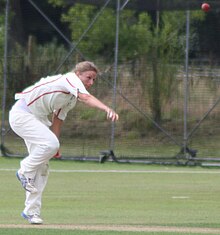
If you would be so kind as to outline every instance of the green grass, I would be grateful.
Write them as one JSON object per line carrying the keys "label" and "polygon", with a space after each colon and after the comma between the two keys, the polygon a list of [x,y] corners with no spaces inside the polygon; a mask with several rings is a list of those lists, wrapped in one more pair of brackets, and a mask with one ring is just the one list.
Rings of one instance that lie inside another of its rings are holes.
{"label": "green grass", "polygon": [[[38,234],[45,235],[58,235],[62,234],[69,235],[138,235],[142,234],[155,235],[175,235],[178,233],[168,232],[140,232],[125,232],[105,231],[85,231],[73,230],[75,231],[67,230],[63,231],[51,229],[41,230],[43,229],[0,229],[1,234],[20,235],[24,235],[26,231],[27,233],[25,234],[32,235],[40,235]],[[201,233],[193,233],[193,235],[201,235]],[[184,233],[184,235],[188,235],[191,233]],[[203,235],[210,235],[207,233],[203,233]]]}
{"label": "green grass", "polygon": [[[168,158],[173,157],[179,154],[181,147],[173,144],[169,140],[168,142],[164,141],[165,142],[157,141],[156,136],[151,138],[137,138],[133,139],[125,138],[116,138],[115,143],[115,153],[117,157],[124,158],[130,157],[134,158],[142,157],[144,158],[149,157],[153,157],[156,161],[159,157],[165,160]],[[61,137],[61,152],[63,156],[99,156],[100,151],[103,150],[109,149],[109,139],[107,138],[98,139],[94,138],[75,138],[65,137],[62,139]],[[220,138],[216,136],[214,137],[209,136],[208,138],[201,135],[201,137],[193,139],[193,143],[188,147],[198,150],[197,155],[198,158],[219,158],[220,151],[219,144]],[[22,139],[16,136],[12,135],[8,135],[5,141],[5,147],[14,154],[21,154],[25,155],[27,152],[25,145]]]}
{"label": "green grass", "polygon": [[[85,162],[59,161],[51,161],[50,165],[51,169],[49,180],[43,198],[42,216],[46,224],[108,225],[151,226],[203,227],[214,228],[220,228],[220,189],[219,185],[220,179],[220,174],[219,169],[214,169],[195,167],[187,167],[136,165],[109,163],[102,164]],[[24,192],[15,177],[16,170],[19,166],[19,159],[12,159],[0,158],[0,178],[2,183],[0,189],[1,202],[0,213],[0,224],[27,224],[20,216],[20,212],[23,210],[24,198]],[[135,235],[141,233],[135,232],[101,231],[94,231],[62,230],[62,234],[110,234],[120,234],[124,235],[131,234]],[[0,234],[37,234],[38,228],[32,229],[12,229],[0,228]],[[40,229],[41,234],[61,234],[60,230],[46,229]],[[164,232],[160,233],[146,232],[146,234],[179,234],[181,233]]]}

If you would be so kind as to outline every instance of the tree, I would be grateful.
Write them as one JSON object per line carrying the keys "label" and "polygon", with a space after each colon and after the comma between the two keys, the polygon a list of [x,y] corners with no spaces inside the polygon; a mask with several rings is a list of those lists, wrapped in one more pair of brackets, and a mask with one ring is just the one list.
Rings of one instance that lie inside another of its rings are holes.
{"label": "tree", "polygon": [[[165,12],[159,13],[158,11],[158,17],[155,23],[151,22],[151,37],[150,46],[148,51],[145,55],[145,57],[149,62],[148,70],[150,66],[151,75],[146,80],[146,74],[150,72],[146,71],[146,67],[144,67],[144,71],[141,72],[145,74],[145,78],[142,78],[142,86],[148,93],[149,104],[151,109],[153,118],[156,122],[160,122],[162,118],[162,109],[172,95],[173,90],[175,82],[175,75],[177,71],[175,64],[178,64],[178,60],[183,56],[184,52],[184,34],[183,30],[185,22],[184,14],[181,12]],[[178,21],[176,20],[178,17]]]}
{"label": "tree", "polygon": [[[162,116],[163,107],[172,95],[172,90],[174,87],[177,69],[176,65],[180,59],[184,60],[185,46],[185,31],[186,17],[185,12],[177,11],[157,13],[156,21],[146,12],[136,12],[133,10],[123,10],[120,14],[119,52],[119,62],[131,60],[141,61],[142,67],[139,63],[140,74],[139,79],[142,85],[142,95],[148,99],[154,121],[161,122]],[[81,51],[82,51],[91,58],[95,58],[100,57],[109,62],[114,59],[115,27],[116,16],[114,8],[106,8],[85,36],[78,45]],[[91,21],[100,9],[94,5],[76,4],[69,8],[66,14],[63,14],[62,18],[63,22],[68,23],[71,35],[73,41],[77,41],[89,25]],[[204,13],[196,11],[192,13],[191,21],[194,23],[204,18]],[[190,40],[195,46],[197,43],[197,33],[192,26]],[[49,0],[58,6],[63,4],[63,0]]]}
{"label": "tree", "polygon": [[[101,57],[106,61],[111,63],[114,58],[115,36],[115,28],[116,22],[115,9],[111,8],[106,8],[99,16],[96,21],[89,30],[83,39],[79,42],[78,48],[83,52],[90,58],[94,58]],[[135,15],[135,11],[131,10],[125,10],[127,11],[122,11],[120,21],[120,33],[119,31],[120,50],[119,59],[124,61],[125,60],[133,58],[134,54],[142,52],[147,49],[148,45],[143,47],[143,42],[147,43],[146,42],[146,38],[150,36],[149,31],[148,23],[150,22],[150,17],[143,19],[145,24],[143,27],[136,27],[137,19]],[[100,9],[99,7],[92,5],[80,4],[76,3],[76,4],[68,8],[67,12],[62,14],[62,21],[68,24],[71,32],[71,39],[75,42],[77,42],[86,29],[87,30],[95,16],[99,13]],[[48,0],[55,6],[63,6],[64,8],[65,1],[59,0]]]}
{"label": "tree", "polygon": [[[143,53],[142,58],[144,58],[145,62],[149,66],[142,66],[140,74],[144,74],[141,79],[143,90],[144,92],[148,91],[147,94],[152,113],[153,119],[159,123],[162,119],[162,109],[172,96],[174,88],[176,91],[176,81],[175,76],[177,72],[179,61],[184,59],[185,51],[185,45],[186,37],[185,33],[186,17],[185,12],[177,11],[170,12],[157,12],[157,18],[156,22],[150,21],[150,37],[148,37],[149,43],[148,51],[142,51]],[[196,26],[196,22],[204,19],[204,14],[200,12],[196,11],[192,13],[191,20]],[[192,47],[197,44],[197,33],[195,27],[191,27],[190,39]],[[139,19],[147,17],[147,13],[140,13]],[[139,20],[139,25],[147,27],[147,25],[143,23],[143,20]],[[150,73],[151,71],[151,75],[147,75]]]}

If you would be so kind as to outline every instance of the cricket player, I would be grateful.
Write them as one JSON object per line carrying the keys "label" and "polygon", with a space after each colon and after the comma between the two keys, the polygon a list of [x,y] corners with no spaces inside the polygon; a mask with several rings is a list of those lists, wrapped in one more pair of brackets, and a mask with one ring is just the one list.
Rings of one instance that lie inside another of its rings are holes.
{"label": "cricket player", "polygon": [[[25,207],[21,215],[25,219],[26,219],[32,224],[42,224],[43,221],[40,215],[41,210],[42,194],[46,185],[49,171],[48,164],[49,160],[58,154],[60,146],[59,139],[62,125],[68,113],[76,104],[77,99],[89,106],[106,112],[108,119],[114,122],[119,118],[117,113],[92,95],[88,91],[95,81],[98,73],[97,67],[91,61],[85,61],[77,64],[71,72],[65,74],[61,74],[40,79],[40,81],[22,91],[21,93],[16,93],[15,96],[16,101],[9,113],[9,120],[12,130],[23,139],[26,145],[29,155],[20,162],[20,168],[16,174],[22,186],[26,191]],[[51,113],[53,117],[51,121],[47,118]]]}

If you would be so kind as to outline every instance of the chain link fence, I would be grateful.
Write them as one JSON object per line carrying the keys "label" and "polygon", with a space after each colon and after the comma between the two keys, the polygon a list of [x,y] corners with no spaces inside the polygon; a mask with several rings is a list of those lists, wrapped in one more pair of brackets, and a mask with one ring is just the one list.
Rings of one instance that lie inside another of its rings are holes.
{"label": "chain link fence", "polygon": [[[79,102],[76,107],[70,112],[65,122],[60,139],[62,159],[69,159],[95,161],[114,160],[120,162],[131,162],[169,164],[191,164],[218,165],[219,160],[220,118],[220,71],[219,60],[204,52],[200,43],[200,48],[195,42],[199,43],[195,38],[200,29],[194,26],[196,22],[201,26],[208,16],[200,12],[190,11],[169,11],[166,16],[162,11],[155,11],[153,24],[155,27],[154,32],[145,30],[141,24],[149,19],[149,14],[141,12],[135,19],[132,10],[126,10],[126,5],[116,1],[116,8],[108,8],[108,0],[91,13],[89,22],[78,36],[74,43],[62,33],[48,17],[46,12],[39,8],[33,0],[28,3],[44,18],[49,26],[55,30],[57,35],[61,36],[65,41],[65,46],[55,41],[43,47],[37,44],[33,36],[29,36],[24,53],[24,47],[13,44],[14,51],[9,48],[6,56],[1,62],[2,67],[1,72],[4,82],[1,86],[2,92],[7,82],[7,89],[2,94],[1,148],[4,156],[23,157],[27,155],[26,149],[22,140],[12,132],[8,123],[8,112],[14,101],[14,93],[20,91],[40,78],[49,75],[68,72],[77,62],[86,59],[94,61],[99,67],[101,72],[97,82],[92,89],[91,93],[108,105],[116,109],[120,116],[120,120],[115,124],[106,121],[105,114],[87,107]],[[106,33],[105,37],[114,37],[110,44],[105,41],[98,41],[94,34],[102,35]],[[106,26],[107,17],[114,13],[114,28]],[[175,19],[179,16],[179,22],[184,19],[183,23],[171,24],[166,17]],[[101,51],[98,55],[90,52],[97,49]],[[11,46],[10,30],[8,30],[8,41]],[[213,27],[209,27],[208,32],[212,33]],[[107,32],[98,32],[104,28]],[[218,22],[212,21],[212,26]],[[133,32],[133,37],[127,37]],[[139,44],[132,50],[134,44]],[[217,10],[211,14],[217,14]],[[200,13],[200,17],[194,16]],[[131,20],[136,21],[135,25]]]}

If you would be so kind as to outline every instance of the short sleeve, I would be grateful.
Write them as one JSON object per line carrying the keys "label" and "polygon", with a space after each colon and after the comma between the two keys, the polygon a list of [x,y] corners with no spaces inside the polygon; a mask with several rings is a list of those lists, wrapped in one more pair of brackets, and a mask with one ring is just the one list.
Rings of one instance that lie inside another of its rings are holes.
{"label": "short sleeve", "polygon": [[82,93],[83,94],[89,94],[89,93],[86,89],[83,83],[82,82],[75,73],[67,73],[66,76],[66,84],[67,88],[70,92],[72,94],[76,97],[78,97],[78,92]]}

